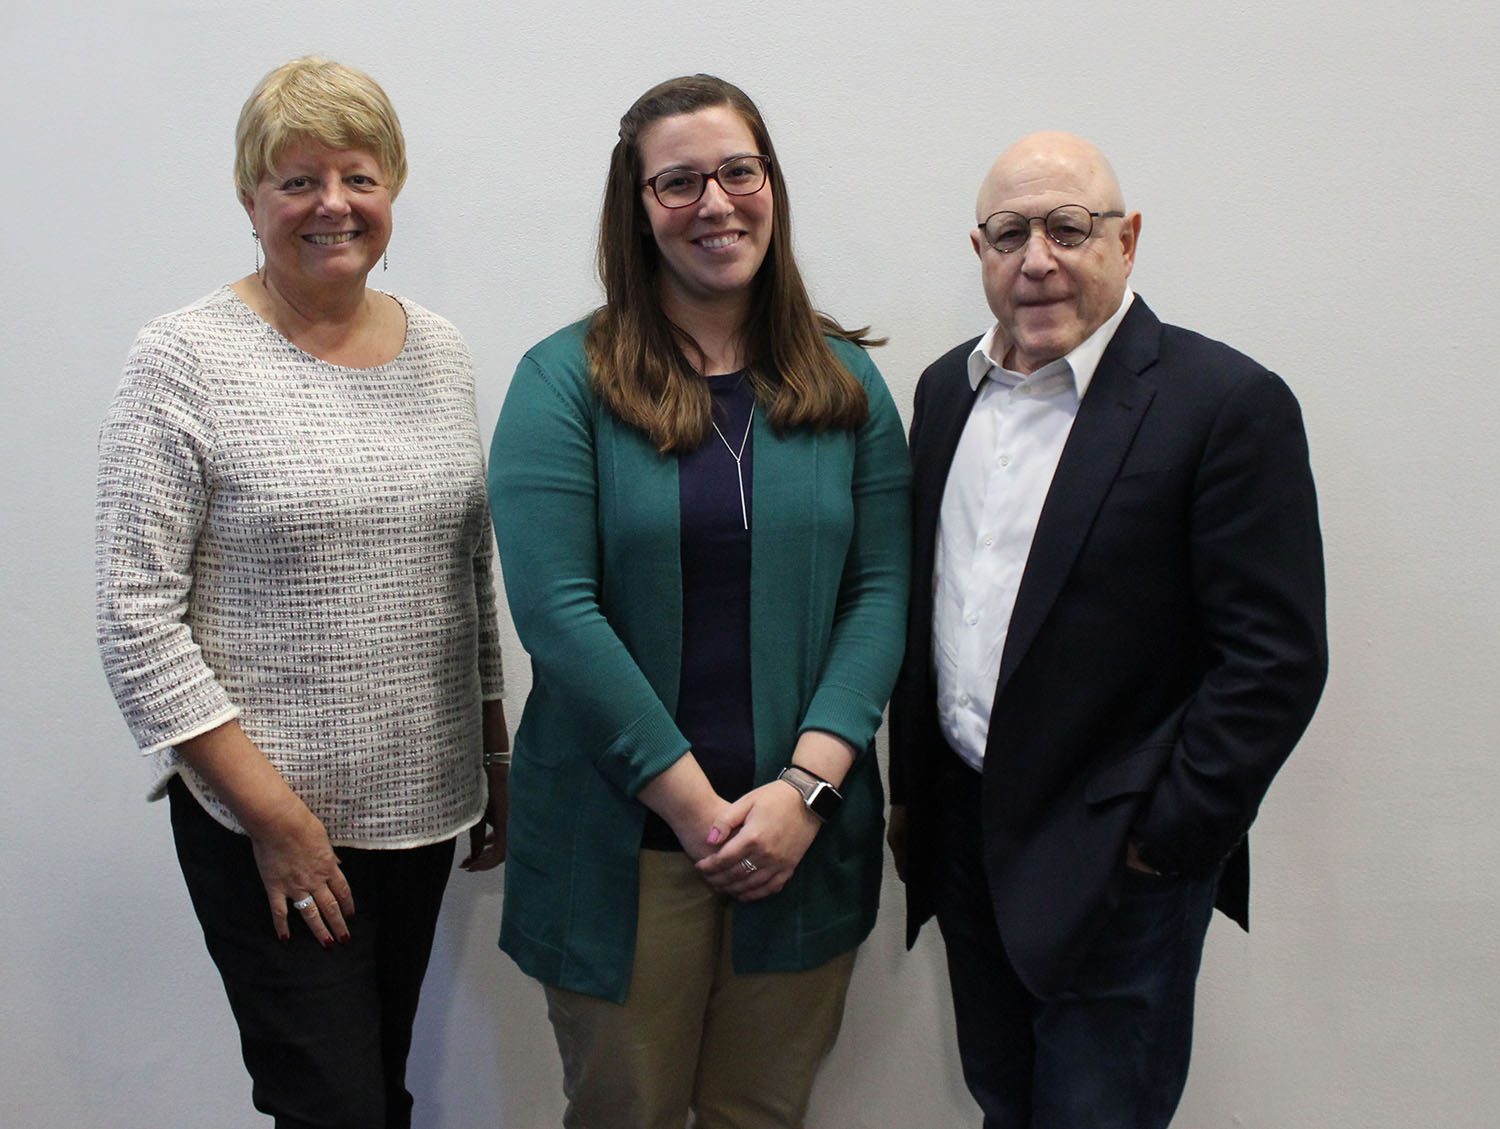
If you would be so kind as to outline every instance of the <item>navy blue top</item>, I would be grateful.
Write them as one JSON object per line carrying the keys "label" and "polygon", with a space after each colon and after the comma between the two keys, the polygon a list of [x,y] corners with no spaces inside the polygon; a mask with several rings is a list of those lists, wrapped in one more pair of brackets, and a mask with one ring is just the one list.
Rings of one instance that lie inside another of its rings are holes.
{"label": "navy blue top", "polygon": [[[751,790],[754,773],[754,742],[750,676],[750,536],[745,519],[751,509],[753,438],[746,433],[756,401],[744,372],[706,377],[713,396],[713,418],[723,438],[711,429],[698,449],[679,456],[680,551],[683,594],[682,656],[676,722],[716,792],[729,802]],[[648,816],[642,846],[651,849],[682,849],[667,823],[653,813]],[[741,455],[738,469],[730,448]],[[741,482],[744,490],[744,511],[741,507]]]}

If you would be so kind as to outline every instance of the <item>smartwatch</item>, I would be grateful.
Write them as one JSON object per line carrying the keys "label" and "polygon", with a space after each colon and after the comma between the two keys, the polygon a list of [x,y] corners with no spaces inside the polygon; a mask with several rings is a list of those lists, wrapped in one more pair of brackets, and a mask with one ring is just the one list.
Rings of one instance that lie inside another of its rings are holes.
{"label": "smartwatch", "polygon": [[821,821],[827,821],[836,815],[842,803],[842,796],[832,784],[813,773],[796,765],[789,765],[780,772],[778,779],[787,783],[798,791],[806,808]]}

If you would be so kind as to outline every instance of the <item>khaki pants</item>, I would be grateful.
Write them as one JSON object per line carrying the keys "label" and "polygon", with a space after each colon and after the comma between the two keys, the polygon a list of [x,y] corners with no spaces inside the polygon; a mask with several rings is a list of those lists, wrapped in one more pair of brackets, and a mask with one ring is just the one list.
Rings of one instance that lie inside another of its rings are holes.
{"label": "khaki pants", "polygon": [[691,1108],[696,1129],[800,1129],[816,1071],[837,1037],[854,960],[852,950],[810,971],[736,976],[732,970],[732,902],[714,893],[698,877],[685,853],[641,851],[639,922],[629,993],[623,1005],[547,986],[548,1010],[563,1062],[567,1129],[683,1129]]}

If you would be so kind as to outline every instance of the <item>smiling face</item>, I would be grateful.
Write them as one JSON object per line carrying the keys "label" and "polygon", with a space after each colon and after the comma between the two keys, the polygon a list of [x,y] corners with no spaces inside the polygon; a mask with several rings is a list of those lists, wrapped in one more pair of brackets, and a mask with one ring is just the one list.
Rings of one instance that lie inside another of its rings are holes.
{"label": "smiling face", "polygon": [[[752,284],[765,260],[771,239],[774,207],[770,180],[754,195],[729,196],[715,180],[707,181],[703,195],[695,204],[670,210],[659,203],[649,187],[639,189],[659,255],[662,305],[670,312],[685,305],[736,303],[748,306]],[[643,180],[678,167],[708,173],[732,158],[760,152],[747,122],[727,104],[662,118],[643,130],[639,144]]]}
{"label": "smiling face", "polygon": [[282,290],[304,291],[361,283],[384,252],[391,235],[391,193],[378,160],[362,149],[334,149],[314,141],[290,144],[244,203],[262,245],[268,282]]}
{"label": "smiling face", "polygon": [[[1092,236],[1082,245],[1069,248],[1058,245],[1035,222],[1024,247],[1004,255],[988,245],[976,226],[970,239],[981,261],[984,290],[1006,349],[1005,366],[1026,374],[1069,353],[1100,327],[1119,307],[1132,268],[1140,224],[1140,213],[1130,212],[1123,218],[1095,218]],[[1070,135],[1051,133],[1025,137],[1000,156],[981,188],[976,211],[979,224],[995,211],[1010,210],[1027,217],[1040,217],[1062,204],[1080,204],[1090,211],[1124,210],[1119,185],[1106,159],[1091,143]]]}

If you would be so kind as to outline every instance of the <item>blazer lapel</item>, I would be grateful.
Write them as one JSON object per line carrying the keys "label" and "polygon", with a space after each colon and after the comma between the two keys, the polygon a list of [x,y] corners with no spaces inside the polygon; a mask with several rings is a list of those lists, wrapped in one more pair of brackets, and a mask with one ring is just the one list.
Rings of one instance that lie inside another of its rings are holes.
{"label": "blazer lapel", "polygon": [[933,611],[933,576],[938,518],[948,473],[976,394],[968,383],[966,359],[977,338],[950,353],[951,363],[929,375],[940,379],[924,398],[919,433],[913,446],[913,537],[911,603],[907,637],[908,663],[925,679],[931,672],[931,627]]}
{"label": "blazer lapel", "polygon": [[943,382],[927,399],[914,469],[914,507],[916,544],[927,557],[929,566],[933,555],[939,511],[950,467],[977,393],[969,386],[966,365],[960,362],[943,374]]}
{"label": "blazer lapel", "polygon": [[996,692],[997,700],[1037,635],[1073,567],[1099,509],[1113,483],[1154,394],[1154,389],[1137,375],[1156,361],[1160,323],[1137,295],[1100,362],[1071,429],[1040,516],[1010,622]]}

